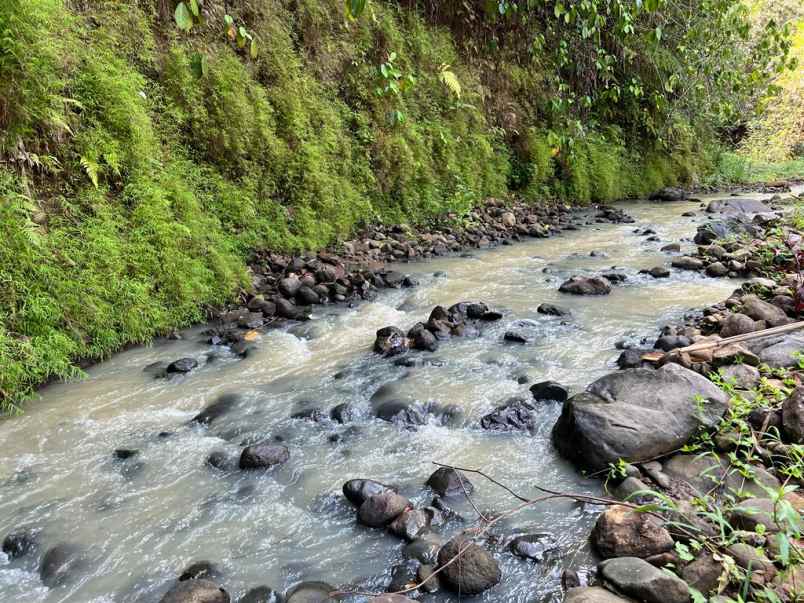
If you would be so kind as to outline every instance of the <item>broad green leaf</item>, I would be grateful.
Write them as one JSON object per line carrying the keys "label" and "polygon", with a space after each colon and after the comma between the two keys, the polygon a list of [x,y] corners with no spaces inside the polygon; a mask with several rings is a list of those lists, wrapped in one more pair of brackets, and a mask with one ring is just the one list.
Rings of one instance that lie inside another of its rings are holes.
{"label": "broad green leaf", "polygon": [[190,11],[195,18],[196,16],[196,18],[200,16],[200,7],[198,3],[198,0],[190,0],[189,3],[189,7]]}
{"label": "broad green leaf", "polygon": [[206,76],[208,71],[208,64],[206,56],[202,53],[195,53],[191,56],[190,65],[191,69],[196,78],[200,79]]}
{"label": "broad green leaf", "polygon": [[348,18],[355,20],[359,18],[364,11],[366,6],[367,0],[345,0],[346,13]]}
{"label": "broad green leaf", "polygon": [[258,54],[258,46],[256,38],[251,40],[250,49],[250,55],[252,59],[253,59],[257,58]]}
{"label": "broad green leaf", "polygon": [[177,26],[184,31],[188,31],[192,28],[193,24],[192,16],[185,2],[181,2],[177,5],[174,16]]}

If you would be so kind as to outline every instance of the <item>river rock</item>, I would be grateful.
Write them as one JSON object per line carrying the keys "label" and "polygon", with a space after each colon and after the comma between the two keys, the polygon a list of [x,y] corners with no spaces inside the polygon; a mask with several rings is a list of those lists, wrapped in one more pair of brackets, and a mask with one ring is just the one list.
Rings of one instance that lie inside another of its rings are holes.
{"label": "river rock", "polygon": [[599,277],[592,277],[576,276],[564,282],[560,287],[559,291],[566,293],[578,295],[608,295],[611,291],[611,285],[607,280]]}
{"label": "river rock", "polygon": [[408,332],[407,336],[411,343],[411,347],[418,350],[435,352],[438,348],[438,341],[434,334],[426,328],[424,324],[420,322],[415,325]]}
{"label": "river rock", "polygon": [[387,490],[394,490],[391,487],[370,479],[353,479],[348,481],[343,485],[342,490],[345,497],[354,505],[358,507],[362,505],[365,500],[370,497],[381,493]]}
{"label": "river rock", "polygon": [[375,411],[376,416],[380,419],[400,426],[409,427],[413,427],[426,424],[427,420],[427,416],[413,401],[405,400],[391,399],[380,403],[376,406]]}
{"label": "river rock", "polygon": [[719,368],[719,373],[725,381],[734,383],[737,388],[748,390],[753,388],[760,381],[760,374],[758,369],[752,366],[745,364],[735,364]]}
{"label": "river rock", "polygon": [[771,208],[766,205],[762,202],[756,199],[744,198],[746,199],[736,198],[730,199],[717,199],[710,202],[705,210],[709,213],[725,213],[730,214],[734,213],[751,214],[763,214],[772,212]]}
{"label": "river rock", "polygon": [[558,543],[550,534],[544,533],[537,533],[518,536],[512,539],[509,545],[511,552],[520,557],[531,559],[538,562],[542,561],[547,555],[558,550]]}
{"label": "river rock", "polygon": [[563,600],[564,603],[633,603],[632,599],[625,599],[599,586],[583,587],[570,588],[566,593]]}
{"label": "river rock", "polygon": [[494,431],[533,431],[535,428],[535,421],[532,412],[534,408],[531,404],[519,398],[513,398],[490,413],[482,417],[480,422],[483,429]]}
{"label": "river rock", "polygon": [[231,599],[228,593],[212,581],[204,579],[180,581],[164,595],[159,603],[230,603]]}
{"label": "river rock", "polygon": [[663,526],[660,520],[651,515],[634,511],[625,506],[615,505],[609,507],[599,516],[591,535],[592,543],[601,555],[605,558],[630,556],[643,558],[669,551],[673,548],[673,541],[669,533]]}
{"label": "river rock", "polygon": [[441,467],[434,472],[428,479],[426,483],[432,490],[440,496],[445,497],[470,494],[474,490],[474,486],[464,474],[459,472],[454,469],[446,467]]}
{"label": "river rock", "polygon": [[762,300],[755,295],[746,295],[741,300],[743,313],[756,320],[764,320],[767,325],[771,327],[780,326],[792,322],[783,310],[769,303]]}
{"label": "river rock", "polygon": [[293,298],[302,285],[300,279],[295,276],[288,276],[288,277],[281,279],[278,286],[280,292],[287,298]]}
{"label": "river rock", "polygon": [[764,328],[764,323],[760,323],[745,314],[739,313],[732,313],[723,322],[721,327],[720,336],[724,338],[753,332]]}
{"label": "river rock", "polygon": [[767,498],[750,498],[742,501],[737,505],[733,507],[730,513],[730,518],[733,525],[737,528],[749,531],[755,531],[758,525],[762,525],[767,532],[779,532],[779,527],[774,520],[775,509],[773,501]]}
{"label": "river rock", "polygon": [[695,271],[703,268],[703,261],[697,258],[686,256],[681,256],[672,260],[671,265],[674,268],[685,270],[691,270]]}
{"label": "river rock", "polygon": [[656,266],[649,269],[641,270],[640,273],[647,274],[654,278],[668,278],[670,275],[670,270],[663,266]]}
{"label": "river rock", "polygon": [[169,364],[166,368],[166,373],[188,373],[198,366],[198,361],[193,358],[181,358]]}
{"label": "river rock", "polygon": [[76,572],[82,568],[84,562],[83,551],[75,545],[65,543],[61,543],[54,546],[47,551],[41,561],[39,569],[39,573],[42,583],[50,589],[72,581]]}
{"label": "river rock", "polygon": [[[553,429],[553,442],[563,455],[582,466],[600,470],[621,459],[636,461],[662,456],[682,446],[702,426],[710,428],[718,424],[728,405],[728,395],[704,377],[676,364],[668,364],[656,370],[636,368],[612,373],[592,383],[585,392],[574,396],[564,403],[562,413]],[[700,405],[695,401],[700,396],[703,401]]]}
{"label": "river rock", "polygon": [[733,557],[738,566],[755,573],[761,574],[766,582],[770,582],[775,577],[777,570],[771,561],[763,554],[754,547],[745,543],[736,543],[726,548],[726,553]]}
{"label": "river rock", "polygon": [[547,303],[543,303],[538,306],[537,311],[538,313],[553,316],[558,316],[562,317],[571,315],[571,311],[556,305]]}
{"label": "river rock", "polygon": [[330,598],[329,593],[336,591],[337,589],[328,583],[311,581],[300,583],[288,590],[285,596],[285,603],[329,603],[334,600]]}
{"label": "river rock", "polygon": [[660,251],[668,253],[677,253],[681,251],[681,247],[680,243],[671,243],[661,247]]}
{"label": "river rock", "polygon": [[358,513],[358,519],[365,525],[376,528],[385,527],[410,506],[408,499],[391,490],[385,490],[377,494],[370,496],[361,504]]}
{"label": "river rock", "polygon": [[689,590],[685,582],[673,574],[656,568],[642,559],[635,557],[622,557],[604,561],[597,567],[604,581],[613,584],[619,592],[637,599],[645,603],[689,603],[690,599]]}
{"label": "river rock", "polygon": [[289,451],[287,447],[265,441],[254,445],[245,447],[240,455],[239,465],[240,469],[266,469],[274,466],[283,464],[289,460]]}
{"label": "river rock", "polygon": [[800,443],[804,442],[804,386],[798,386],[784,402],[782,406],[782,422],[784,433],[791,442],[796,443]]}
{"label": "river rock", "polygon": [[688,193],[683,189],[676,187],[665,187],[649,195],[649,199],[653,201],[679,201],[687,199]]}
{"label": "river rock", "polygon": [[358,410],[352,403],[344,402],[332,408],[329,414],[330,418],[337,423],[344,424],[352,422],[358,418],[359,414]]}
{"label": "river rock", "polygon": [[798,333],[793,333],[785,336],[768,345],[763,346],[758,353],[759,360],[771,368],[784,368],[797,366],[798,362],[798,355],[804,348],[804,334]]}
{"label": "river rock", "polygon": [[705,595],[707,595],[718,586],[720,576],[723,572],[723,567],[721,563],[715,560],[713,555],[708,550],[697,554],[695,559],[681,569],[681,576],[688,585]]}
{"label": "river rock", "polygon": [[729,271],[729,268],[721,262],[715,262],[707,266],[706,270],[706,274],[711,277],[723,277],[727,275]]}
{"label": "river rock", "polygon": [[429,528],[432,517],[431,513],[424,509],[406,509],[396,516],[388,526],[388,530],[394,534],[409,541],[413,541],[423,532]]}
{"label": "river rock", "polygon": [[32,530],[20,530],[8,534],[3,541],[2,546],[2,552],[8,556],[11,560],[20,558],[36,551],[38,547],[38,534]]}
{"label": "river rock", "polygon": [[374,351],[377,353],[387,357],[397,355],[408,351],[408,341],[403,331],[397,327],[389,326],[378,330],[376,333],[376,339],[374,345]]}
{"label": "river rock", "polygon": [[719,239],[725,239],[731,236],[747,235],[753,237],[761,235],[761,229],[751,223],[749,218],[738,216],[718,220],[714,220],[698,227],[694,240],[695,243],[701,245],[708,245]]}
{"label": "river rock", "polygon": [[535,400],[552,400],[560,402],[563,402],[567,400],[569,396],[569,392],[567,388],[554,381],[542,381],[531,386],[530,391]]}
{"label": "river rock", "polygon": [[[501,580],[501,571],[497,562],[491,554],[484,548],[472,542],[463,535],[458,535],[445,544],[438,553],[438,564],[443,569],[439,575],[449,589],[461,594],[469,596],[478,594],[496,585]],[[460,558],[449,564],[456,557],[460,552]]]}
{"label": "river rock", "polygon": [[266,586],[259,586],[249,590],[239,601],[238,603],[282,603],[282,599],[281,594]]}

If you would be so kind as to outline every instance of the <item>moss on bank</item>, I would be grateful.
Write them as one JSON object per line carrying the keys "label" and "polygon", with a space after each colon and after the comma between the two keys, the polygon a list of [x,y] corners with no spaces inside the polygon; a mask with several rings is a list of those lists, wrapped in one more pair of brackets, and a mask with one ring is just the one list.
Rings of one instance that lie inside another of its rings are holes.
{"label": "moss on bank", "polygon": [[[75,376],[78,358],[102,358],[129,343],[147,341],[156,334],[203,319],[205,307],[230,300],[247,282],[245,263],[251,249],[266,247],[293,251],[322,248],[372,221],[424,223],[446,212],[462,213],[486,196],[512,192],[536,201],[549,195],[583,203],[638,196],[690,176],[696,152],[683,148],[672,156],[626,139],[617,129],[592,132],[569,149],[556,142],[539,118],[539,72],[502,64],[496,88],[483,79],[482,67],[463,60],[450,33],[395,5],[375,3],[372,18],[350,24],[337,13],[341,3],[280,0],[230,3],[230,12],[260,40],[260,54],[252,59],[227,41],[222,29],[223,6],[207,1],[208,24],[184,35],[159,15],[154,2],[7,0],[0,9],[0,392],[0,409],[11,410],[44,380]],[[400,95],[376,94],[383,84],[377,67],[394,51],[400,72],[415,78],[415,85]],[[515,96],[528,123],[503,129],[495,109]],[[442,80],[446,64],[461,83],[460,98]]]}

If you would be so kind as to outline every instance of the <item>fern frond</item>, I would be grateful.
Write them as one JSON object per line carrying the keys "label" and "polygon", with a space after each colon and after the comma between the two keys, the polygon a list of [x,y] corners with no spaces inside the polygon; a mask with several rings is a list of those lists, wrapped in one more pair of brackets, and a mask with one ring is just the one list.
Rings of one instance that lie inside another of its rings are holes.
{"label": "fern frond", "polygon": [[456,74],[449,69],[449,65],[445,64],[441,66],[439,74],[440,81],[447,86],[447,87],[457,98],[461,97],[462,90],[461,85]]}
{"label": "fern frond", "polygon": [[100,165],[96,162],[86,157],[82,156],[80,159],[80,163],[83,168],[93,184],[98,189],[99,183]]}

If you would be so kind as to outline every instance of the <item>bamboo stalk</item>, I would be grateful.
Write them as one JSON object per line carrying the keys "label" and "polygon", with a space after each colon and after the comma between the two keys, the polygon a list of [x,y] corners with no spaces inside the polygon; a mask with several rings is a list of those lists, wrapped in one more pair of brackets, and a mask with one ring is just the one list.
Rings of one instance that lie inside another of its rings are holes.
{"label": "bamboo stalk", "polygon": [[[723,346],[786,333],[798,330],[804,328],[804,321],[800,321],[788,324],[725,338],[719,340],[699,342],[683,348],[678,348],[671,351],[673,352],[695,352]],[[653,362],[657,361],[664,357],[665,353],[659,352],[648,352],[642,356],[642,360]]]}

